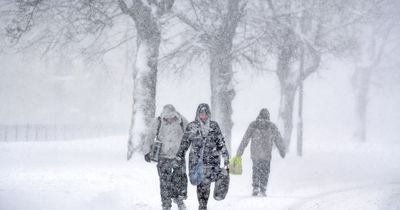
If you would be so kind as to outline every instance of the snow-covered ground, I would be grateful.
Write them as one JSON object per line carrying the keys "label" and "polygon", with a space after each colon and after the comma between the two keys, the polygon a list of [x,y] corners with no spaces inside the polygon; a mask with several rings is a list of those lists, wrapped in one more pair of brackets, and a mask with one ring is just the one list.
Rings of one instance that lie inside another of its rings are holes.
{"label": "snow-covered ground", "polygon": [[[140,209],[147,210],[160,209],[159,183],[155,164],[146,163],[141,155],[136,155],[129,162],[125,160],[126,150],[126,137],[120,136],[111,138],[45,142],[0,142],[0,210],[127,210]],[[230,190],[225,200],[219,202],[210,197],[209,209],[240,210],[291,209],[387,209],[400,210],[400,144],[354,143],[333,142],[329,143],[317,143],[307,142],[304,157],[299,158],[292,154],[282,160],[274,150],[270,179],[266,197],[251,197],[251,161],[247,150],[244,155],[244,173],[240,176],[231,176]],[[194,187],[189,184],[189,197],[186,202],[188,209],[197,209],[197,201]]]}

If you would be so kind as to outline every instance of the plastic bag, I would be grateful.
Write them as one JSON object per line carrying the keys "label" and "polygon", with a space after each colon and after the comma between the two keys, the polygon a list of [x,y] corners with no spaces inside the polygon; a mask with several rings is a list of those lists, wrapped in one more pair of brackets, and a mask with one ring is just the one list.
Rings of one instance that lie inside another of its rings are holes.
{"label": "plastic bag", "polygon": [[190,181],[192,185],[196,185],[196,186],[203,182],[204,178],[204,168],[203,161],[200,159],[193,169],[189,170],[189,175]]}
{"label": "plastic bag", "polygon": [[214,191],[213,196],[215,200],[219,201],[225,199],[226,195],[227,195],[229,188],[230,179],[228,171],[225,169],[221,169],[218,175],[218,177],[215,183]]}
{"label": "plastic bag", "polygon": [[229,172],[234,175],[241,175],[242,173],[242,160],[240,156],[236,156],[232,158],[229,162]]}

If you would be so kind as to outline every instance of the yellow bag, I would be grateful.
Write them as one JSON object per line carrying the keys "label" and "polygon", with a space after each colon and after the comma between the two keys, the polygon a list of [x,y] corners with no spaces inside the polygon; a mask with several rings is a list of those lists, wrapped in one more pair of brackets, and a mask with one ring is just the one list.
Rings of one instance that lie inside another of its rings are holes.
{"label": "yellow bag", "polygon": [[229,172],[234,175],[241,175],[242,173],[242,160],[240,156],[234,156],[229,162]]}

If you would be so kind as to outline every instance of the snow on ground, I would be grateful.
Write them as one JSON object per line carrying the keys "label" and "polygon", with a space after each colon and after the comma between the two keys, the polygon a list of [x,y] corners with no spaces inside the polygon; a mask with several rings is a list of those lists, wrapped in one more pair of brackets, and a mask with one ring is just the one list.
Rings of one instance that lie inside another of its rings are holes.
{"label": "snow on ground", "polygon": [[[155,164],[146,163],[141,155],[135,155],[132,160],[126,162],[126,136],[107,138],[69,141],[37,142],[0,142],[0,210],[123,210],[141,209],[146,210],[160,209],[159,183]],[[303,159],[291,154],[283,160],[274,150],[270,179],[266,198],[250,196],[251,190],[251,162],[247,148],[243,158],[244,172],[241,176],[231,176],[231,187],[226,199],[222,201],[216,201],[211,197],[209,203],[209,209],[239,210],[292,209],[358,209],[362,210],[377,209],[400,210],[400,144],[392,145],[373,143],[336,143],[312,144],[308,141]],[[194,187],[189,184],[189,197],[186,202],[188,209],[197,209],[197,201]]]}

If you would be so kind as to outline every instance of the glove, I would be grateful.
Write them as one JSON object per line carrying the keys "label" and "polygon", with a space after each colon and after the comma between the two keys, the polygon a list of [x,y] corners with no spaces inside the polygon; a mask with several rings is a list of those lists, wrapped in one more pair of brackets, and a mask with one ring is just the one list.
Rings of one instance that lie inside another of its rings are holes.
{"label": "glove", "polygon": [[280,155],[283,159],[284,157],[285,159],[286,153],[285,149],[284,151],[281,152],[280,150]]}
{"label": "glove", "polygon": [[228,172],[229,170],[229,160],[225,160],[224,163],[224,170],[225,168]]}
{"label": "glove", "polygon": [[150,153],[148,153],[144,155],[144,158],[146,162],[151,162],[150,155]]}
{"label": "glove", "polygon": [[172,167],[174,168],[178,168],[182,166],[182,159],[180,157],[176,157],[172,162]]}
{"label": "glove", "polygon": [[228,166],[229,164],[229,160],[224,160],[224,166]]}

